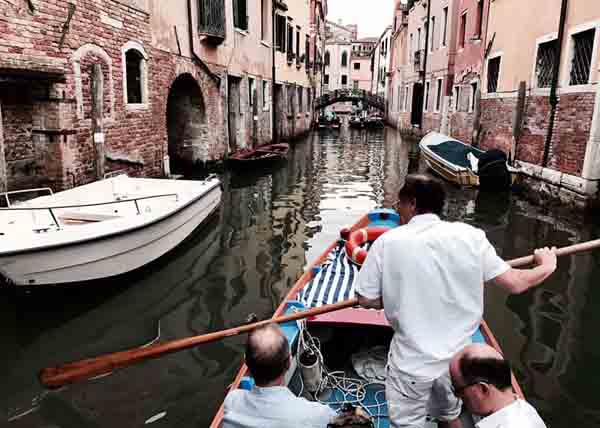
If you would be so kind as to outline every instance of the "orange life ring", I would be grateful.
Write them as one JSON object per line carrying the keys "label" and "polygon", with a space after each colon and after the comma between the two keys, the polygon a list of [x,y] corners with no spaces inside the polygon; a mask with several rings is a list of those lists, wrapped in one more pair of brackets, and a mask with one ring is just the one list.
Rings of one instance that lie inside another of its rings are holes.
{"label": "orange life ring", "polygon": [[368,242],[372,242],[374,241],[390,229],[389,227],[379,226],[374,227],[369,227],[356,230],[354,232],[350,233],[346,241],[345,247],[347,256],[349,257],[351,261],[360,266],[363,264],[367,256],[367,250],[360,247]]}

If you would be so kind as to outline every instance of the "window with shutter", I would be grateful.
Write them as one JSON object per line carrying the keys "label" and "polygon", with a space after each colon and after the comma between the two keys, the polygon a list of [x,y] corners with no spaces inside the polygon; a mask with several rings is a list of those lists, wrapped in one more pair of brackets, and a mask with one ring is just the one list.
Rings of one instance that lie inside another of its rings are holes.
{"label": "window with shutter", "polygon": [[248,30],[247,1],[248,0],[233,0],[234,25],[234,27],[241,30],[246,31]]}
{"label": "window with shutter", "polygon": [[225,5],[224,0],[199,0],[199,17],[198,21],[199,25],[199,32],[202,34],[220,38],[225,38],[226,33],[225,28]]}

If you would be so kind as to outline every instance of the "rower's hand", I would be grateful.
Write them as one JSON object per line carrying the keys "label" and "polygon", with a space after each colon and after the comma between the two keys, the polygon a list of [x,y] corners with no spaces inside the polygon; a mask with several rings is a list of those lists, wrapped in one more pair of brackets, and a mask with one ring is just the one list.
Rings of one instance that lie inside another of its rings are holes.
{"label": "rower's hand", "polygon": [[556,251],[556,247],[549,248],[545,246],[544,248],[536,249],[534,252],[534,262],[536,266],[543,266],[547,268],[550,272],[554,272],[556,268],[557,260]]}

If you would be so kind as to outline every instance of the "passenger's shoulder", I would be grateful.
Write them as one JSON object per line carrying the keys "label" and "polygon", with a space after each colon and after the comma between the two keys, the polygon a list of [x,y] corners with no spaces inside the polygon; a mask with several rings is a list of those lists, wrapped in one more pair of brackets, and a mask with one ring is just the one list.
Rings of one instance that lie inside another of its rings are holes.
{"label": "passenger's shoulder", "polygon": [[485,232],[481,229],[463,222],[452,222],[444,221],[443,223],[445,227],[450,228],[460,233],[464,233],[469,234],[476,236],[485,236]]}
{"label": "passenger's shoulder", "polygon": [[229,407],[233,405],[238,401],[245,395],[249,392],[248,391],[241,389],[235,389],[233,390],[232,390],[227,394],[225,398],[224,403],[225,408]]}

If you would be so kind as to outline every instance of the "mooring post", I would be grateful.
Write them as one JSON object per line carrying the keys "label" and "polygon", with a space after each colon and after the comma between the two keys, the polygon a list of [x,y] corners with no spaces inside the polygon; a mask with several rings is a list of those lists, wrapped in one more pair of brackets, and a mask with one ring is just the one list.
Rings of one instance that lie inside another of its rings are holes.
{"label": "mooring post", "polygon": [[96,178],[101,180],[104,176],[105,164],[105,136],[103,130],[103,76],[102,69],[100,64],[94,64],[92,71],[91,87],[92,91],[92,132],[96,155]]}

